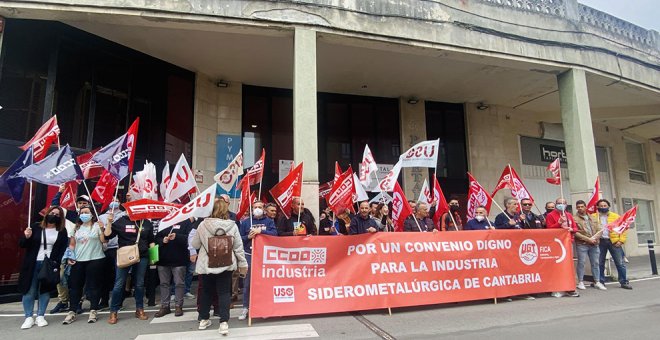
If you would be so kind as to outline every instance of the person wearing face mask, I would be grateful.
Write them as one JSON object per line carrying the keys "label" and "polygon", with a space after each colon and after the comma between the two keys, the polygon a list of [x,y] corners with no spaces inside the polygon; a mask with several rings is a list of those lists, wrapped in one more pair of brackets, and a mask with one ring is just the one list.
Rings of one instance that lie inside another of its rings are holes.
{"label": "person wearing face mask", "polygon": [[[104,245],[104,251],[105,255],[104,262],[104,267],[102,273],[101,286],[99,294],[100,297],[99,310],[105,309],[109,307],[111,293],[114,285],[116,270],[116,255],[118,246],[117,235],[113,239],[106,239],[107,242]],[[108,217],[111,213],[117,220],[126,214],[118,200],[114,199],[109,205],[108,210],[103,214],[99,216],[99,220],[105,225],[108,225]]]}
{"label": "person wearing face mask", "polygon": [[19,246],[26,249],[20,271],[17,288],[19,293],[23,294],[22,301],[25,319],[20,329],[30,329],[35,323],[33,318],[34,302],[38,300],[38,306],[36,323],[38,327],[43,327],[49,325],[44,316],[50,297],[50,292],[56,288],[40,283],[37,277],[46,258],[59,263],[68,245],[67,233],[64,227],[64,212],[60,207],[52,206],[47,211],[42,221],[27,227],[24,231],[19,241]]}
{"label": "person wearing face mask", "polygon": [[475,215],[474,219],[468,221],[466,225],[464,226],[463,230],[493,230],[495,229],[489,221],[488,222],[487,216],[488,214],[484,206],[478,206],[475,211]]}
{"label": "person wearing face mask", "polygon": [[[71,271],[69,280],[70,298],[70,302],[73,307],[79,305],[83,291],[83,287],[87,284],[89,294],[88,298],[91,304],[88,323],[94,323],[97,321],[99,282],[102,273],[105,255],[102,248],[105,238],[103,234],[104,224],[96,219],[90,207],[83,207],[79,212],[79,219],[76,224],[76,228],[73,236],[70,240],[70,248],[72,248],[75,256],[75,260],[69,258],[68,262],[71,267]],[[63,322],[66,325],[76,321],[76,311],[69,311]]]}
{"label": "person wearing face mask", "polygon": [[[451,212],[447,212],[442,215],[439,222],[441,231],[457,231],[462,230],[463,226],[462,225],[462,220],[459,214],[460,205],[458,199],[451,199],[448,203]],[[455,226],[454,221],[456,224]]]}
{"label": "person wearing face mask", "polygon": [[[578,231],[578,226],[572,215],[566,212],[567,202],[564,198],[557,198],[555,202],[555,210],[548,214],[546,218],[546,227],[549,229],[555,229],[562,228],[570,232],[571,239],[574,244],[575,240],[575,235]],[[565,293],[572,297],[579,297],[579,293],[576,291],[570,291]],[[553,292],[551,295],[558,298],[564,295],[562,292]]]}
{"label": "person wearing face mask", "polygon": [[241,236],[244,252],[247,262],[249,268],[244,279],[243,294],[243,308],[241,314],[238,318],[240,320],[244,320],[248,317],[250,301],[251,271],[252,244],[253,240],[257,235],[261,234],[274,236],[278,236],[278,231],[273,220],[264,214],[264,203],[260,201],[255,201],[252,205],[252,214],[251,218],[246,219],[241,222],[239,231]]}
{"label": "person wearing face mask", "polygon": [[608,229],[607,225],[617,220],[620,216],[615,213],[610,211],[610,202],[605,199],[600,199],[597,203],[597,213],[593,215],[599,222],[603,230],[599,244],[599,270],[601,283],[605,282],[604,269],[607,252],[609,251],[615,263],[619,282],[621,288],[630,290],[632,287],[627,279],[626,266],[624,261],[623,246],[625,244],[627,236],[627,230],[620,234]]}
{"label": "person wearing face mask", "polygon": [[522,229],[521,224],[520,217],[520,213],[518,212],[519,204],[517,198],[506,198],[503,202],[505,206],[505,211],[497,215],[495,220],[494,225],[496,229]]}

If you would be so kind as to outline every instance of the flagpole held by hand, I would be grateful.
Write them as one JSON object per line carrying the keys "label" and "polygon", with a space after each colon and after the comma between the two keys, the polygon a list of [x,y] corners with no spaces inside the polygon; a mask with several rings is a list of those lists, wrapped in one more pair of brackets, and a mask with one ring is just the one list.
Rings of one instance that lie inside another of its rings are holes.
{"label": "flagpole held by hand", "polygon": [[[91,201],[91,196],[92,196],[89,190],[85,180],[83,178],[82,182],[88,195],[88,198],[89,196]],[[89,203],[92,207],[95,215],[98,221],[99,216],[96,209],[94,202],[93,201]]]}

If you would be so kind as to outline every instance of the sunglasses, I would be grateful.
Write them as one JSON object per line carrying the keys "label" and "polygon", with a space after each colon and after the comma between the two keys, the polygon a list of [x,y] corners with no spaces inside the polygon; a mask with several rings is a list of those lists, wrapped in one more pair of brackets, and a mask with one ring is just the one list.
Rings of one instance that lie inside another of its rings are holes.
{"label": "sunglasses", "polygon": [[524,204],[521,205],[523,206],[530,207],[534,204],[526,203]]}

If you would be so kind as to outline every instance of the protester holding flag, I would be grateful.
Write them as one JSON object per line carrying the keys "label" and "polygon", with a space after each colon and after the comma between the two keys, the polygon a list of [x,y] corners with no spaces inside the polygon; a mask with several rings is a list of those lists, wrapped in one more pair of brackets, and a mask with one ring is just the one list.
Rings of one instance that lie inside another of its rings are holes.
{"label": "protester holding flag", "polygon": [[278,236],[317,235],[317,230],[315,218],[307,208],[304,208],[304,201],[298,197],[293,197],[291,204],[291,208],[290,217],[284,220],[282,224],[278,226]]}
{"label": "protester holding flag", "polygon": [[[74,259],[68,259],[68,263],[71,267],[69,282],[70,300],[71,306],[79,306],[83,292],[83,287],[86,287],[87,298],[91,305],[88,319],[88,323],[95,323],[97,320],[97,315],[99,300],[98,294],[103,267],[103,260],[105,256],[102,244],[106,241],[103,232],[105,225],[101,222],[99,222],[90,207],[85,207],[79,210],[79,219],[76,223],[76,227],[73,236],[70,240],[70,246],[73,250],[74,254]],[[76,320],[76,310],[70,310],[62,323],[68,325]]]}
{"label": "protester holding flag", "polygon": [[415,214],[411,215],[413,219],[407,219],[404,223],[404,232],[437,232],[437,229],[435,229],[433,221],[429,217],[428,207],[426,203],[418,202],[413,210]]}
{"label": "protester holding flag", "polygon": [[[547,215],[546,220],[546,225],[548,229],[557,228],[563,228],[570,232],[571,238],[574,243],[574,235],[578,230],[577,225],[572,215],[566,212],[567,205],[565,199],[560,197],[555,200],[555,210]],[[568,296],[575,297],[579,297],[579,293],[576,291],[570,291],[566,292]],[[563,292],[552,292],[551,296],[558,298],[563,296]]]}
{"label": "protester holding flag", "polygon": [[[148,318],[144,311],[144,280],[149,261],[148,252],[149,247],[153,246],[155,242],[152,223],[148,220],[131,221],[127,214],[115,220],[113,214],[108,214],[108,222],[112,223],[112,227],[105,228],[104,233],[106,238],[111,239],[116,236],[118,237],[118,248],[135,244],[139,233],[140,237],[138,244],[140,256],[140,261],[132,266],[121,268],[117,268],[115,283],[113,288],[109,320],[108,324],[116,324],[118,320],[118,311],[123,301],[124,287],[128,275],[131,270],[134,278],[136,308],[135,317],[141,320],[147,320]],[[127,195],[127,201],[133,200],[133,197]]]}
{"label": "protester holding flag", "polygon": [[249,267],[247,274],[244,280],[243,291],[243,308],[241,314],[238,318],[240,320],[245,320],[248,316],[250,301],[251,260],[252,254],[252,242],[255,237],[260,234],[275,236],[278,234],[277,229],[273,220],[265,215],[263,208],[264,204],[260,201],[256,201],[252,203],[252,214],[251,218],[246,219],[241,222],[240,229],[245,256]]}
{"label": "protester holding flag", "polygon": [[49,260],[59,264],[68,244],[69,240],[64,225],[64,211],[59,207],[49,207],[42,221],[26,228],[19,241],[19,246],[26,249],[20,271],[17,288],[19,293],[23,294],[22,301],[25,319],[20,329],[30,329],[34,324],[33,313],[35,300],[39,301],[38,306],[36,322],[40,328],[49,325],[44,317],[50,297],[50,292],[57,287],[42,283],[37,279],[45,260]]}
{"label": "protester holding flag", "polygon": [[519,218],[522,229],[539,229],[543,228],[545,219],[541,215],[534,214],[531,210],[534,204],[532,200],[528,198],[523,198],[520,203],[521,207],[521,212]]}
{"label": "protester holding flag", "polygon": [[193,228],[193,224],[189,218],[157,233],[155,238],[158,245],[159,257],[157,265],[158,276],[160,283],[160,297],[161,301],[159,310],[155,315],[156,319],[171,313],[170,304],[170,297],[171,281],[174,280],[175,312],[175,317],[183,316],[183,304],[185,289],[185,278],[188,264],[190,263],[190,254],[188,248],[188,236]]}
{"label": "protester holding flag", "polygon": [[621,233],[611,230],[609,226],[621,217],[617,214],[610,211],[610,202],[605,199],[600,199],[597,203],[597,207],[598,213],[593,215],[599,220],[603,230],[600,240],[599,247],[600,255],[599,262],[600,281],[604,284],[604,265],[606,261],[607,252],[609,251],[617,269],[618,278],[621,288],[626,289],[632,289],[632,287],[627,279],[625,262],[623,260],[623,245],[625,244],[627,236],[627,231]]}
{"label": "protester holding flag", "polygon": [[380,220],[381,231],[392,232],[394,231],[394,227],[393,222],[389,213],[389,209],[388,205],[383,203],[379,203],[376,209],[375,217]]}
{"label": "protester holding flag", "polygon": [[589,258],[594,285],[598,290],[606,290],[606,287],[600,282],[599,269],[599,241],[602,228],[599,223],[596,217],[588,214],[586,202],[579,200],[575,203],[577,212],[575,216],[575,220],[578,226],[578,231],[575,235],[578,262],[576,270],[578,279],[578,283],[577,288],[582,290],[586,289],[583,281],[584,275],[584,270],[587,257]]}
{"label": "protester holding flag", "polygon": [[349,234],[352,235],[368,233],[373,233],[378,232],[379,228],[375,221],[371,217],[369,214],[370,210],[369,204],[366,200],[359,203],[359,214],[352,218],[350,224],[349,230]]}
{"label": "protester holding flag", "polygon": [[506,198],[504,201],[505,211],[497,215],[494,224],[496,229],[521,229],[521,224],[519,210],[519,204],[517,199],[513,198]]}
{"label": "protester holding flag", "polygon": [[[213,292],[217,293],[219,301],[220,334],[226,335],[230,331],[228,326],[232,277],[233,271],[238,270],[243,277],[247,274],[248,265],[244,252],[242,240],[239,230],[235,222],[229,218],[228,205],[224,200],[219,199],[214,201],[213,211],[210,217],[205,219],[199,226],[196,233],[191,241],[192,246],[199,250],[196,265],[196,271],[203,286],[202,293],[199,297],[200,307],[199,316],[200,320],[199,329],[203,330],[212,325],[209,315]],[[232,238],[232,264],[224,267],[210,267],[208,250],[208,240],[215,235],[219,236],[226,235]]]}
{"label": "protester holding flag", "polygon": [[449,204],[449,211],[441,215],[440,222],[440,231],[457,231],[462,230],[462,220],[459,213],[460,205],[458,199],[450,199]]}
{"label": "protester holding flag", "polygon": [[464,226],[463,230],[489,230],[496,229],[492,225],[487,219],[488,218],[487,214],[488,214],[484,206],[478,206],[475,211],[475,215],[474,219],[468,221],[466,225]]}

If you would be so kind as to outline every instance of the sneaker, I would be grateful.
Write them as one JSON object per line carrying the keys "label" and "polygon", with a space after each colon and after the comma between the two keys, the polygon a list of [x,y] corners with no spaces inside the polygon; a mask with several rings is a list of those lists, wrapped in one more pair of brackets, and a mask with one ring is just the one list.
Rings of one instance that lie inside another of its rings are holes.
{"label": "sneaker", "polygon": [[623,283],[619,286],[621,286],[621,288],[629,290],[632,290],[633,289],[631,285],[628,283]]}
{"label": "sneaker", "polygon": [[194,295],[189,292],[187,293],[185,293],[184,296],[185,299],[195,299],[195,295]]}
{"label": "sneaker", "polygon": [[212,325],[212,321],[209,319],[205,320],[202,320],[200,321],[198,329],[200,330],[204,330]]}
{"label": "sneaker", "polygon": [[90,310],[89,317],[87,322],[90,323],[96,323],[97,321],[97,311],[95,310]]}
{"label": "sneaker", "polygon": [[623,259],[625,263],[629,263],[629,262],[628,258],[624,256]]}
{"label": "sneaker", "polygon": [[572,292],[567,292],[567,295],[570,297],[578,297],[581,295],[576,291],[570,291]]}
{"label": "sneaker", "polygon": [[577,289],[583,290],[587,289],[586,288],[583,282],[579,282],[577,286]]}
{"label": "sneaker", "polygon": [[33,318],[31,317],[27,317],[21,327],[21,329],[28,329],[32,328],[35,322]]}
{"label": "sneaker", "polygon": [[243,308],[241,314],[238,316],[238,320],[245,320],[247,318],[249,310],[247,308]]}
{"label": "sneaker", "polygon": [[175,301],[175,295],[171,295],[170,298],[171,303],[173,301]]}
{"label": "sneaker", "polygon": [[58,302],[55,307],[51,310],[50,309],[50,314],[55,314],[68,311],[69,307],[68,303]]}
{"label": "sneaker", "polygon": [[534,297],[530,295],[523,296],[523,299],[526,300],[535,300],[535,297]]}
{"label": "sneaker", "polygon": [[512,302],[513,300],[513,299],[509,297],[510,298],[504,298],[503,300],[507,302]]}
{"label": "sneaker", "polygon": [[560,298],[564,295],[560,292],[553,292],[552,291],[551,296],[556,298]]}
{"label": "sneaker", "polygon": [[227,322],[221,322],[219,328],[219,334],[223,335],[227,335],[229,332],[229,327]]}
{"label": "sneaker", "polygon": [[36,321],[37,326],[40,327],[44,327],[48,325],[48,323],[45,319],[44,316],[37,316]]}
{"label": "sneaker", "polygon": [[63,322],[64,325],[66,325],[70,324],[76,320],[76,312],[72,311],[69,311]]}
{"label": "sneaker", "polygon": [[601,283],[599,282],[594,285],[595,287],[596,288],[600,290],[607,290],[607,288]]}

